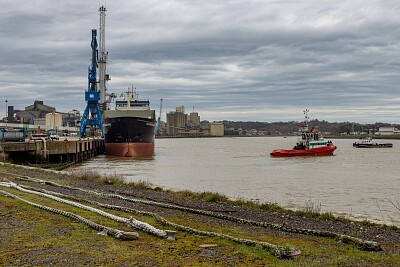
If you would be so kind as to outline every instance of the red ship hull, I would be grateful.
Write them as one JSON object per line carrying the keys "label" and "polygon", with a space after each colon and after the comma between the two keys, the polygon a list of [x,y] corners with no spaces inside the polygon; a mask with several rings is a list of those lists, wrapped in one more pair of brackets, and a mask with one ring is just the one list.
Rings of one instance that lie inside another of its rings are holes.
{"label": "red ship hull", "polygon": [[122,142],[120,143],[105,143],[105,153],[108,155],[112,155],[117,156],[138,158],[143,157],[150,157],[154,156],[155,147],[154,143],[134,143]]}
{"label": "red ship hull", "polygon": [[293,149],[288,150],[284,149],[276,149],[269,154],[273,157],[294,157],[298,156],[302,157],[309,156],[331,156],[336,148],[336,146],[331,144],[330,145],[322,147],[307,149],[302,150],[302,149],[297,150]]}

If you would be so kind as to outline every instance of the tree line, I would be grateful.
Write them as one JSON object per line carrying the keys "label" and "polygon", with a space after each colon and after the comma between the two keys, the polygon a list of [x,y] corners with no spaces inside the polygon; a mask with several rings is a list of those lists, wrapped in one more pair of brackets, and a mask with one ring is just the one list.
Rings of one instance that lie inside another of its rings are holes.
{"label": "tree line", "polygon": [[[222,121],[225,129],[225,135],[245,135],[250,132],[255,130],[264,134],[262,135],[291,135],[298,132],[300,124],[304,122],[293,121],[285,122],[274,122],[242,121]],[[400,128],[400,124],[393,124],[378,122],[371,124],[364,124],[352,122],[333,122],[333,123],[323,120],[314,119],[309,122],[309,127],[318,126],[319,131],[329,133],[333,135],[348,134],[354,133],[363,134],[372,134],[378,131],[379,127],[390,126]]]}

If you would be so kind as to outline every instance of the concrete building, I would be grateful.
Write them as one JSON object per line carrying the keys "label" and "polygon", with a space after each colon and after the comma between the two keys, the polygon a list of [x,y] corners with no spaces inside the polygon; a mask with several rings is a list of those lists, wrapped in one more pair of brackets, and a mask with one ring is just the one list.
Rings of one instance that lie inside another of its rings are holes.
{"label": "concrete building", "polygon": [[63,126],[71,127],[75,127],[79,124],[76,122],[81,120],[81,115],[79,111],[75,109],[74,110],[67,112],[69,113],[63,114]]}
{"label": "concrete building", "polygon": [[34,122],[33,125],[44,126],[46,126],[46,118],[36,118],[35,120],[34,118]]}
{"label": "concrete building", "polygon": [[36,120],[40,118],[45,118],[45,114],[55,112],[56,110],[55,108],[44,104],[43,101],[41,101],[35,100],[33,105],[28,106],[23,110],[14,110],[14,106],[9,106],[8,109],[8,121],[11,122],[16,122],[32,124],[36,124],[35,121]]}
{"label": "concrete building", "polygon": [[187,114],[184,113],[184,106],[179,106],[181,107],[177,107],[175,112],[173,111],[167,113],[167,135],[179,135],[185,128],[187,124]]}
{"label": "concrete building", "polygon": [[168,112],[166,116],[167,120],[166,125],[166,134],[172,136],[174,135],[190,137],[216,136],[224,136],[224,125],[220,122],[211,122],[204,120],[200,122],[200,117],[197,112],[193,112],[189,114],[184,114],[185,110],[184,106],[178,106],[175,111]]}
{"label": "concrete building", "polygon": [[386,126],[382,127],[379,127],[378,133],[377,131],[375,134],[380,135],[387,135],[400,134],[400,131],[396,128],[392,126]]}
{"label": "concrete building", "polygon": [[[67,113],[56,112],[56,108],[46,105],[41,101],[36,100],[33,105],[26,106],[24,110],[20,110],[14,109],[14,106],[8,106],[7,113],[7,118],[2,119],[4,122],[15,123],[35,125],[60,127],[62,126],[67,127],[77,127],[78,123],[77,122],[81,120],[81,115],[79,111],[75,109]],[[54,116],[45,114],[57,114]],[[61,117],[61,126],[60,124],[60,115]]]}
{"label": "concrete building", "polygon": [[197,112],[193,112],[188,115],[188,124],[192,126],[198,126],[196,127],[200,126],[200,117]]}
{"label": "concrete building", "polygon": [[48,127],[48,129],[56,129],[62,126],[63,126],[62,114],[53,112],[54,113],[48,113],[45,115],[45,119],[46,127]]}
{"label": "concrete building", "polygon": [[183,106],[180,106],[176,107],[176,112],[185,113],[185,107]]}
{"label": "concrete building", "polygon": [[224,125],[220,122],[211,122],[209,123],[210,127],[210,136],[212,136],[219,137],[224,136]]}

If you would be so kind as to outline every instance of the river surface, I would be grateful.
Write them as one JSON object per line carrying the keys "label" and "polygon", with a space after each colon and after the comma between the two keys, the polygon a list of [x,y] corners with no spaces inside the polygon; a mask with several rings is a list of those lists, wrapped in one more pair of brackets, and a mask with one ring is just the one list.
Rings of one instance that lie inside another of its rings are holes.
{"label": "river surface", "polygon": [[352,143],[357,140],[341,139],[332,139],[333,143],[338,147],[333,156],[321,157],[271,158],[269,154],[275,148],[292,148],[298,139],[294,137],[250,137],[232,138],[219,138],[156,139],[156,156],[151,160],[136,160],[102,155],[68,169],[68,171],[95,171],[101,174],[120,176],[128,182],[144,181],[167,189],[203,192],[208,191],[222,193],[228,197],[277,203],[286,208],[299,209],[312,206],[321,208],[320,212],[331,212],[344,215],[360,220],[366,219],[382,223],[400,225],[400,140],[374,140],[380,143],[388,142],[393,143],[393,148],[353,148]]}

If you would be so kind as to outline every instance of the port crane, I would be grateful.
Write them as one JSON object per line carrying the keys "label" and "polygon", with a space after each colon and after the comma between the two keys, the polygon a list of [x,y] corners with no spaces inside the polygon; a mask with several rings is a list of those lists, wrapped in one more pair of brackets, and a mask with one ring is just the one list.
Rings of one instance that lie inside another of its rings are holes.
{"label": "port crane", "polygon": [[161,120],[162,108],[163,100],[161,97],[160,102],[160,109],[159,116],[157,122],[157,135],[160,135],[161,131]]}
{"label": "port crane", "polygon": [[85,93],[85,101],[88,103],[83,114],[80,125],[80,136],[85,138],[86,134],[87,127],[90,126],[91,132],[93,134],[97,125],[101,132],[101,137],[104,137],[103,129],[102,116],[101,109],[100,111],[99,101],[101,97],[100,93],[97,89],[97,80],[96,75],[98,51],[97,46],[97,30],[92,28],[92,38],[91,42],[92,52],[91,66],[89,66],[88,75],[88,89]]}

